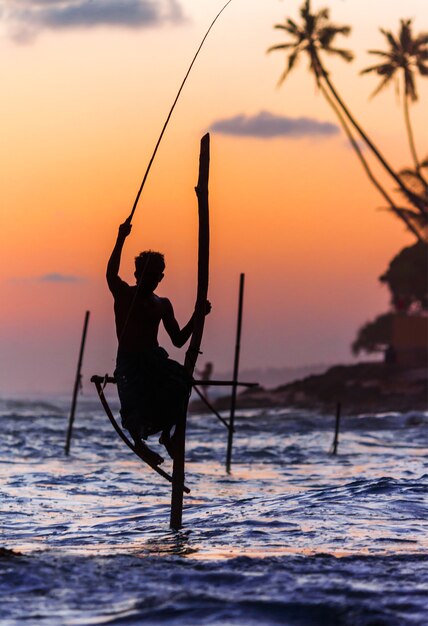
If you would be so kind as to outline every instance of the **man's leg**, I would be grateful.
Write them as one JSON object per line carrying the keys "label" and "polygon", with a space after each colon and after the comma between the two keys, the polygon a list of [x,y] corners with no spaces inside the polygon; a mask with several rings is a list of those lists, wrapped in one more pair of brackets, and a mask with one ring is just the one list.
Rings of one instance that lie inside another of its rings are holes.
{"label": "man's leg", "polygon": [[136,450],[141,455],[150,463],[156,465],[160,465],[164,461],[163,457],[158,454],[146,445],[142,440],[142,434],[141,419],[138,410],[135,410],[125,416],[122,413],[122,425],[127,429],[131,436]]}
{"label": "man's leg", "polygon": [[175,432],[171,437],[171,427],[162,432],[159,442],[166,448],[167,452],[172,459],[174,458],[176,447]]}
{"label": "man's leg", "polygon": [[134,445],[137,452],[143,456],[145,460],[154,465],[159,465],[164,462],[164,458],[146,445],[142,440],[140,435],[138,431],[129,430],[131,436],[133,440]]}

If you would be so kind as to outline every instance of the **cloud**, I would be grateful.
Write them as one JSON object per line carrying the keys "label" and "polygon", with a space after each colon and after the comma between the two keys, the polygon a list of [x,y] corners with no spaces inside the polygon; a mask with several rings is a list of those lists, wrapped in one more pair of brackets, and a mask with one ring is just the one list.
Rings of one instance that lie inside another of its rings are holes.
{"label": "cloud", "polygon": [[59,30],[78,28],[92,28],[102,26],[117,27],[137,29],[147,27],[157,26],[166,22],[178,22],[184,19],[183,12],[177,0],[0,0],[3,7],[0,11],[0,18],[8,25],[11,36],[18,42],[27,43],[33,40],[39,32],[46,29]]}
{"label": "cloud", "polygon": [[57,272],[52,272],[37,276],[28,276],[12,277],[6,280],[12,283],[18,284],[25,283],[74,283],[81,282],[87,280],[85,277],[76,275],[70,275],[64,274]]}
{"label": "cloud", "polygon": [[77,282],[83,280],[81,277],[73,275],[67,275],[59,273],[52,273],[45,274],[37,278],[38,281],[45,282],[62,283]]}
{"label": "cloud", "polygon": [[211,131],[229,135],[263,138],[270,138],[287,136],[296,138],[320,136],[331,136],[339,133],[339,129],[337,125],[327,122],[321,122],[313,118],[301,117],[295,118],[276,115],[266,111],[262,111],[255,116],[246,116],[242,114],[226,119],[215,121],[210,128]]}

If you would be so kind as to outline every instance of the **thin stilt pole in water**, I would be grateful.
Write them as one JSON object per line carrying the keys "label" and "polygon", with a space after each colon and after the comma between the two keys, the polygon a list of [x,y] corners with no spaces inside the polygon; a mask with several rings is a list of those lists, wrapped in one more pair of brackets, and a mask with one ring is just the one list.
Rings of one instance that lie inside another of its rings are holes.
{"label": "thin stilt pole in water", "polygon": [[68,455],[69,453],[72,435],[72,431],[76,406],[77,398],[81,380],[81,369],[86,338],[90,312],[86,310],[81,342],[78,362],[75,381],[71,406],[65,450],[65,454]]}
{"label": "thin stilt pole in water", "polygon": [[339,436],[340,423],[341,411],[341,404],[339,401],[337,404],[336,413],[335,428],[335,432],[333,444],[332,449],[332,455],[336,455],[337,453],[338,444]]}
{"label": "thin stilt pole in water", "polygon": [[235,351],[233,376],[232,387],[231,405],[230,412],[228,438],[226,460],[226,470],[229,474],[231,468],[232,448],[233,442],[234,424],[236,401],[238,382],[239,361],[240,351],[240,346],[242,323],[243,304],[244,286],[245,275],[242,273],[240,274],[239,295],[238,312],[237,329]]}
{"label": "thin stilt pole in water", "polygon": [[[184,367],[191,380],[199,353],[203,332],[206,311],[209,271],[209,221],[208,188],[210,151],[209,133],[201,139],[199,163],[199,175],[196,190],[198,201],[199,229],[198,242],[198,279],[197,294],[194,317],[194,325],[189,347],[186,353]],[[182,526],[183,490],[185,475],[185,443],[187,411],[187,407],[177,424],[175,435],[176,442],[173,466],[173,479],[171,503],[170,528],[178,531]]]}

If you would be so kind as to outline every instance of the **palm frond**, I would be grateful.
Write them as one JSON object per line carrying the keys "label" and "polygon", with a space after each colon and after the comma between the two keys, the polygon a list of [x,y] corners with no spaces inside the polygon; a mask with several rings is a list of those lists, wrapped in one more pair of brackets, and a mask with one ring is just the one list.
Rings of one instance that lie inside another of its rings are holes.
{"label": "palm frond", "polygon": [[400,46],[398,42],[390,31],[386,31],[385,29],[379,28],[380,32],[386,37],[392,49],[396,51],[400,49]]}
{"label": "palm frond", "polygon": [[328,20],[330,16],[330,12],[328,8],[326,7],[321,9],[320,9],[317,14],[317,18],[320,20]]}
{"label": "palm frond", "polygon": [[331,44],[331,43],[335,37],[336,33],[335,30],[329,27],[324,27],[326,28],[321,29],[318,34],[318,40],[322,48],[327,47]]}
{"label": "palm frond", "polygon": [[375,72],[376,73],[380,75],[384,75],[390,72],[386,69],[391,67],[390,64],[375,64],[377,65],[370,66],[360,71],[360,75],[362,75]]}
{"label": "palm frond", "polygon": [[407,215],[407,216],[413,218],[411,219],[415,221],[422,224],[426,224],[427,218],[427,216],[422,215],[418,212],[410,208],[406,207],[397,207],[398,211],[403,214]]}
{"label": "palm frond", "polygon": [[[399,173],[400,177],[404,180],[413,193],[423,198],[427,197],[428,186],[420,172],[413,168],[403,168]],[[420,170],[424,169],[424,165],[420,165]]]}
{"label": "palm frond", "polygon": [[318,40],[323,48],[328,47],[336,36],[340,34],[348,35],[351,31],[350,27],[345,26],[341,27],[330,25],[320,29],[318,33]]}
{"label": "palm frond", "polygon": [[359,74],[362,75],[368,74],[370,73],[377,72],[378,65],[374,65],[376,66],[370,66],[361,70],[360,70]]}
{"label": "palm frond", "polygon": [[417,63],[418,70],[422,77],[423,76],[428,76],[428,67],[423,64],[424,63],[418,62]]}
{"label": "palm frond", "polygon": [[292,19],[288,18],[286,20],[286,25],[296,33],[300,32],[300,28],[299,27]]}
{"label": "palm frond", "polygon": [[347,25],[339,26],[340,25],[329,24],[329,26],[324,28],[323,30],[329,29],[333,30],[335,35],[339,35],[348,36],[351,34],[352,30],[351,26]]}
{"label": "palm frond", "polygon": [[279,44],[269,47],[266,52],[269,53],[272,51],[277,50],[283,50],[292,48],[296,47],[295,44],[294,44],[288,43],[290,44]]}
{"label": "palm frond", "polygon": [[422,47],[426,45],[428,45],[428,33],[426,32],[422,32],[424,33],[420,33],[414,40],[414,43],[417,48]]}
{"label": "palm frond", "polygon": [[354,54],[350,51],[349,50],[330,47],[323,49],[327,54],[336,55],[340,56],[343,59],[347,62],[352,62],[354,58]]}
{"label": "palm frond", "polygon": [[371,54],[372,54],[384,57],[390,57],[390,53],[388,52],[377,50],[368,50],[367,52]]}
{"label": "palm frond", "polygon": [[305,25],[306,23],[305,31],[306,35],[310,37],[313,37],[314,33],[316,30],[316,20],[314,15],[309,14],[306,18]]}
{"label": "palm frond", "polygon": [[310,15],[310,0],[305,0],[305,1],[301,8],[300,9],[300,13],[301,17],[305,20],[308,15]]}
{"label": "palm frond", "polygon": [[[399,174],[413,194],[418,197],[424,202],[428,197],[428,184],[421,171],[428,167],[428,159],[419,164],[419,170],[412,168],[405,168],[400,171]],[[425,210],[428,212],[428,205]]]}
{"label": "palm frond", "polygon": [[428,226],[426,218],[406,207],[400,207],[396,208],[388,208],[385,210],[399,216],[405,223],[409,231],[413,234],[417,236],[420,241],[427,242],[428,238]]}
{"label": "palm frond", "polygon": [[297,32],[286,24],[275,24],[273,29],[282,30],[293,36],[297,36]]}
{"label": "palm frond", "polygon": [[279,87],[285,80],[296,64],[298,60],[298,58],[300,51],[301,50],[297,49],[294,52],[289,55],[286,69],[285,69],[280,78],[277,86]]}
{"label": "palm frond", "polygon": [[362,74],[373,72],[377,73],[380,76],[394,75],[397,68],[390,63],[383,63],[373,66],[371,66],[360,72]]}
{"label": "palm frond", "polygon": [[399,37],[400,44],[402,49],[408,51],[412,43],[412,27],[411,29],[412,20],[408,19],[409,20],[400,20],[401,26]]}
{"label": "palm frond", "polygon": [[403,169],[399,171],[399,175],[415,182],[420,180],[418,174],[414,169],[410,168],[403,168]]}
{"label": "palm frond", "polygon": [[383,89],[388,85],[393,78],[393,75],[389,74],[387,74],[383,79],[378,86],[372,93],[369,98],[373,98]]}

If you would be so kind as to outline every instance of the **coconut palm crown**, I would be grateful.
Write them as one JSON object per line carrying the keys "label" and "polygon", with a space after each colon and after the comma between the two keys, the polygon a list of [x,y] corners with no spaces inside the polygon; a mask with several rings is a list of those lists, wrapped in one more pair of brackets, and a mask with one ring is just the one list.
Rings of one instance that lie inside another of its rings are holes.
{"label": "coconut palm crown", "polygon": [[403,104],[406,127],[409,140],[410,148],[418,175],[422,177],[420,164],[417,156],[414,138],[409,115],[409,102],[416,102],[418,98],[415,77],[418,72],[423,77],[428,76],[428,33],[422,33],[417,36],[413,36],[411,19],[400,20],[400,30],[397,38],[389,31],[383,29],[379,30],[385,37],[389,46],[388,51],[374,50],[369,50],[369,53],[381,57],[381,62],[362,70],[361,74],[377,73],[381,78],[381,82],[372,94],[372,97],[376,95],[394,80],[399,92],[399,74],[402,74],[404,86],[403,93]]}
{"label": "coconut palm crown", "polygon": [[309,53],[310,68],[314,73],[318,84],[322,75],[321,66],[318,55],[320,51],[333,55],[337,55],[349,63],[355,57],[351,51],[335,47],[332,44],[336,36],[340,34],[346,36],[350,34],[351,30],[350,26],[338,26],[329,22],[330,14],[328,8],[324,8],[315,13],[311,13],[310,0],[306,0],[299,11],[302,18],[302,26],[287,17],[284,24],[276,24],[274,28],[283,30],[294,38],[294,42],[275,45],[269,48],[268,52],[276,50],[290,50],[286,68],[280,78],[279,85],[283,82],[296,64],[301,52]]}
{"label": "coconut palm crown", "polygon": [[414,102],[417,101],[418,97],[415,80],[415,72],[419,72],[420,76],[428,76],[428,33],[422,33],[415,38],[412,32],[412,19],[400,20],[400,31],[397,38],[391,32],[381,28],[380,32],[386,37],[390,49],[386,51],[376,50],[368,50],[370,54],[379,56],[383,59],[380,63],[362,70],[361,74],[365,74],[375,72],[383,79],[371,96],[374,96],[393,80],[398,78],[398,72],[403,72],[404,78],[404,92],[407,98]]}

